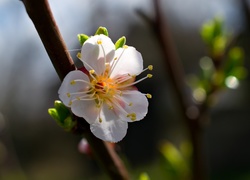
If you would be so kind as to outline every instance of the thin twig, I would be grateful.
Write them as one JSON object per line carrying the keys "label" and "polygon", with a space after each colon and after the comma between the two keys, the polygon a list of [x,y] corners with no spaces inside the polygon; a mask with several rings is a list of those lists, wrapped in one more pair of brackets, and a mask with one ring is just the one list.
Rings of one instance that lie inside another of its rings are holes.
{"label": "thin twig", "polygon": [[[47,0],[22,0],[25,6],[27,12],[29,16],[33,22],[40,37],[57,73],[61,80],[71,71],[76,69],[72,60],[68,52],[65,44],[54,19],[49,5]],[[127,171],[123,163],[119,157],[114,150],[106,143],[98,139],[90,132],[89,128],[89,124],[82,118],[74,117],[77,122],[77,129],[78,133],[84,134],[90,145],[93,151],[96,158],[107,173],[111,179],[118,180],[128,180],[129,176]]]}
{"label": "thin twig", "polygon": [[171,38],[171,34],[168,27],[160,8],[160,4],[159,0],[154,0],[155,14],[155,20],[153,27],[157,36],[159,42],[161,46],[165,57],[165,61],[166,69],[168,70],[170,78],[172,82],[174,90],[177,96],[176,96],[180,106],[180,110],[186,122],[187,126],[189,130],[191,142],[193,147],[193,151],[192,162],[193,162],[192,171],[193,172],[192,177],[193,180],[204,180],[205,178],[204,171],[204,167],[202,145],[202,127],[200,121],[204,114],[200,114],[200,110],[198,106],[192,102],[191,98],[191,94],[188,93],[187,88],[185,81],[185,74],[175,49]]}

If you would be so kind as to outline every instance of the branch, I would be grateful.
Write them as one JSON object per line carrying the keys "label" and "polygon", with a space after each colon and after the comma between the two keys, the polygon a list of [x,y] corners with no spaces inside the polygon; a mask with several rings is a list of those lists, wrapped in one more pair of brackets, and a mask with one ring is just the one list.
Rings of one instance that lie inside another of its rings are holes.
{"label": "branch", "polygon": [[175,49],[171,38],[171,34],[168,27],[160,8],[160,0],[153,0],[155,9],[155,20],[151,24],[155,31],[155,33],[160,44],[165,58],[165,66],[169,73],[170,79],[172,82],[173,86],[180,108],[180,110],[189,130],[191,142],[193,147],[193,154],[192,159],[193,167],[192,165],[193,175],[192,180],[201,180],[205,179],[204,170],[203,156],[202,145],[202,127],[200,122],[206,112],[204,111],[200,114],[200,109],[197,105],[192,102],[191,98],[191,94],[188,93],[187,88],[185,81],[185,74]]}
{"label": "branch", "polygon": [[[67,50],[66,46],[62,38],[53,16],[47,0],[22,0],[25,6],[27,12],[29,16],[33,22],[40,37],[48,54],[57,73],[61,80],[71,71],[76,69],[73,61]],[[93,135],[90,131],[89,124],[83,119],[75,116],[77,123],[77,129],[78,133],[84,134],[90,145],[93,151],[96,158],[105,170],[109,175],[111,179],[120,180],[125,180],[129,179],[128,173],[123,163],[119,157],[114,150],[106,143],[100,140]]]}
{"label": "branch", "polygon": [[68,52],[65,44],[62,38],[58,28],[54,19],[48,3],[47,0],[24,0],[22,1],[24,4],[27,12],[29,16],[33,22],[48,54],[61,80],[71,71],[76,69],[76,68],[73,61],[70,56]]}

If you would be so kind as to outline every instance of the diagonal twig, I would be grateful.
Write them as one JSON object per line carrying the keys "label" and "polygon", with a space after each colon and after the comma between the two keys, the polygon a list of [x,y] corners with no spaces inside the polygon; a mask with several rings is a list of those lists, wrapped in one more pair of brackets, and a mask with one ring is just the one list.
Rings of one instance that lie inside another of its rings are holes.
{"label": "diagonal twig", "polygon": [[[65,44],[55,21],[48,2],[47,0],[22,0],[23,3],[29,16],[33,22],[38,33],[51,60],[54,67],[58,75],[61,80],[71,71],[76,69],[76,68],[72,59],[68,52]],[[90,145],[93,151],[96,158],[104,169],[111,179],[118,180],[128,180],[129,176],[127,171],[122,161],[113,149],[107,143],[102,141],[97,138],[91,133],[89,129],[89,125],[84,119],[74,116],[74,118],[77,122],[77,126],[75,130],[79,133],[84,134]]]}

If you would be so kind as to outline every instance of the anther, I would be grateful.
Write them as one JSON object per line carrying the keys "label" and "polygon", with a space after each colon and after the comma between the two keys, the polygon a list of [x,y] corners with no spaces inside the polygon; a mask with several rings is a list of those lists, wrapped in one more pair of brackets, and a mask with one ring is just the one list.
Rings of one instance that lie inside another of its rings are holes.
{"label": "anther", "polygon": [[134,121],[136,120],[136,117],[131,117],[131,120]]}
{"label": "anther", "polygon": [[152,78],[154,76],[151,74],[147,74],[148,79],[149,78]]}
{"label": "anther", "polygon": [[89,72],[90,74],[94,74],[95,72],[95,70],[91,69],[93,70],[89,70]]}
{"label": "anther", "polygon": [[97,44],[100,44],[98,45],[102,44],[102,41],[101,40],[97,40]]}
{"label": "anther", "polygon": [[75,83],[75,80],[73,80],[69,83],[72,85],[76,84]]}
{"label": "anther", "polygon": [[131,106],[133,105],[133,104],[132,102],[127,105]]}
{"label": "anther", "polygon": [[148,68],[150,71],[153,70],[153,65],[149,65]]}
{"label": "anther", "polygon": [[147,98],[151,99],[152,97],[152,95],[148,93],[146,95]]}
{"label": "anther", "polygon": [[77,58],[81,59],[81,53],[79,51],[77,54]]}
{"label": "anther", "polygon": [[72,105],[72,101],[70,101],[68,105],[71,106]]}
{"label": "anther", "polygon": [[126,49],[129,47],[126,45],[124,45],[123,48]]}
{"label": "anther", "polygon": [[153,69],[153,65],[149,65],[147,68],[143,69],[142,73],[143,71],[144,73],[147,69],[148,70],[152,71]]}
{"label": "anther", "polygon": [[100,118],[99,117],[99,122],[102,123],[102,119]]}
{"label": "anther", "polygon": [[70,93],[67,93],[67,96],[70,97]]}

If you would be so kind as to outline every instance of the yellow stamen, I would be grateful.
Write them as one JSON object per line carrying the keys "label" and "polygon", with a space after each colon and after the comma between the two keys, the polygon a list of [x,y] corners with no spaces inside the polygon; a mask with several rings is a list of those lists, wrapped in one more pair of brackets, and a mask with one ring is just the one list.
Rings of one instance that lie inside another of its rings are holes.
{"label": "yellow stamen", "polygon": [[153,70],[153,65],[149,65],[148,68],[150,71]]}
{"label": "yellow stamen", "polygon": [[136,120],[136,117],[131,117],[131,120],[134,121]]}
{"label": "yellow stamen", "polygon": [[94,74],[95,72],[95,70],[91,69],[93,70],[89,70],[89,72],[90,74]]}
{"label": "yellow stamen", "polygon": [[79,51],[77,54],[77,58],[81,59],[81,53]]}
{"label": "yellow stamen", "polygon": [[152,78],[154,76],[151,74],[147,74],[148,79],[149,78]]}
{"label": "yellow stamen", "polygon": [[75,83],[75,80],[72,80],[70,83],[71,85],[75,85],[76,81]]}
{"label": "yellow stamen", "polygon": [[126,115],[128,116],[126,117],[129,117],[132,121],[136,120],[136,113],[131,113]]}
{"label": "yellow stamen", "polygon": [[100,44],[98,45],[102,44],[102,40],[97,40],[97,44]]}
{"label": "yellow stamen", "polygon": [[70,97],[70,93],[67,93],[67,96]]}
{"label": "yellow stamen", "polygon": [[151,99],[152,97],[152,95],[148,93],[146,95],[147,98]]}

